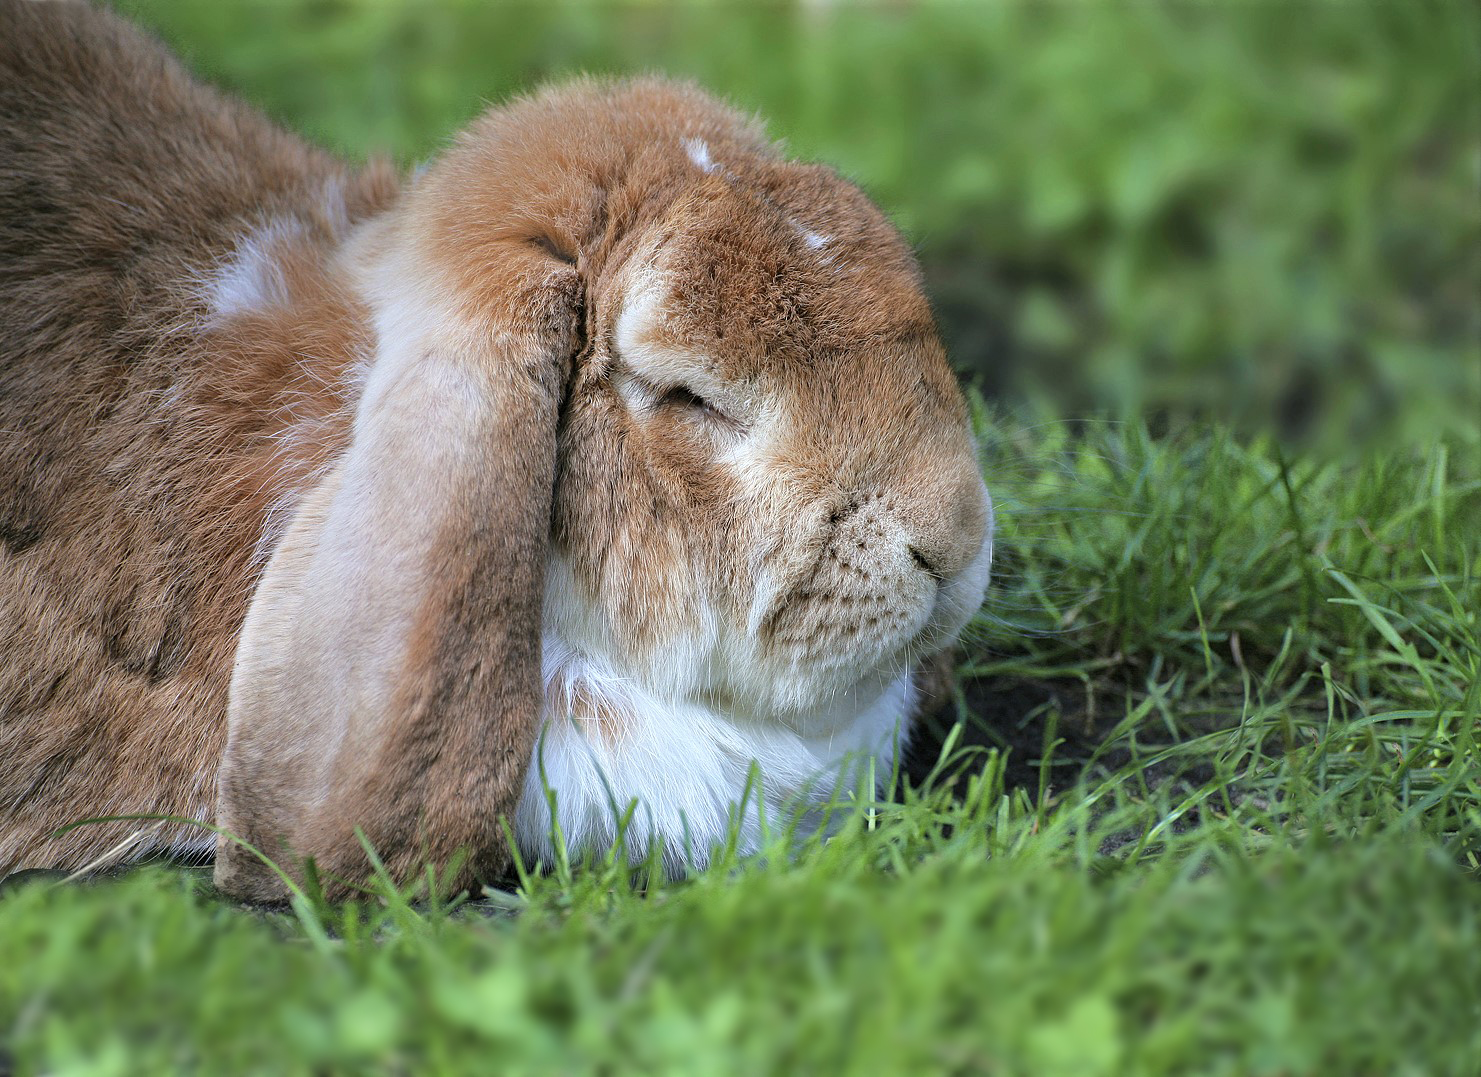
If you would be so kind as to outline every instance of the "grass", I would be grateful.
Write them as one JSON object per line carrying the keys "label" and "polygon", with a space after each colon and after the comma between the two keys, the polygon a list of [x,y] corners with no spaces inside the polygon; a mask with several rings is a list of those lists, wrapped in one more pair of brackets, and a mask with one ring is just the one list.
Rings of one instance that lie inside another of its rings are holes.
{"label": "grass", "polygon": [[1312,780],[1324,787],[1349,774],[1358,788],[1379,775],[1401,795],[1403,812],[1438,813],[1474,856],[1478,844],[1477,617],[1481,604],[1481,495],[1477,444],[1435,440],[1428,448],[1396,447],[1353,463],[1315,457],[1293,460],[1271,439],[1242,444],[1223,432],[1154,441],[1138,426],[1095,426],[1073,438],[1061,427],[1029,429],[1022,457],[1005,434],[1007,513],[1005,580],[963,673],[974,678],[1073,676],[1087,688],[1077,722],[1132,760],[1216,764],[1247,789]]}
{"label": "grass", "polygon": [[1470,1073],[1478,1044],[1474,888],[1430,848],[1391,839],[1346,844],[1315,837],[1254,842],[1243,827],[1213,827],[1128,862],[1096,853],[1097,830],[1083,809],[1060,810],[1040,829],[1003,816],[991,782],[967,806],[928,800],[889,812],[792,862],[732,866],[677,887],[636,895],[612,869],[539,880],[520,896],[518,917],[467,908],[451,916],[392,904],[337,914],[338,938],[319,942],[296,921],[256,919],[210,901],[190,877],[154,871],[102,889],[27,890],[6,900],[8,961],[6,1001],[20,979],[28,1001],[12,1024],[19,1057],[58,1073],[273,1072],[706,1072],[1299,1073]]}
{"label": "grass", "polygon": [[[621,857],[513,877],[506,888],[461,904],[421,904],[389,888],[352,906],[263,913],[220,902],[198,870],[157,868],[90,885],[21,884],[0,899],[0,1031],[19,1072],[126,1074],[145,1072],[774,1072],[1103,1074],[1473,1073],[1481,1059],[1481,777],[1477,610],[1481,610],[1481,495],[1474,446],[1413,448],[1351,464],[1284,460],[1273,443],[1241,444],[1219,433],[1157,440],[1135,425],[1042,423],[980,408],[989,476],[1000,496],[1006,548],[993,601],[971,631],[960,668],[956,739],[939,765],[850,816],[839,836],[743,861],[727,858],[699,877],[666,883]],[[1074,687],[1061,706],[1003,710],[993,688],[1013,679]],[[993,741],[1020,724],[1038,747],[1003,754]]]}
{"label": "grass", "polygon": [[916,235],[962,370],[1000,395],[973,405],[1001,527],[994,589],[959,653],[955,697],[929,721],[897,787],[853,813],[839,834],[666,882],[621,857],[522,874],[460,903],[427,902],[389,887],[341,909],[308,899],[285,911],[244,909],[217,898],[200,869],[160,866],[86,884],[16,880],[0,891],[0,1073],[981,1072],[1000,1074],[1476,1074],[1481,1067],[1481,465],[1477,173],[1476,12],[1467,4],[1303,6],[1295,20],[1266,5],[1190,8],[919,4],[881,8],[561,3],[513,8],[449,0],[433,18],[399,0],[227,5],[127,0],[208,73],[342,150],[421,157],[489,97],[579,68],[687,73],[767,114],[801,153],[841,163]]}

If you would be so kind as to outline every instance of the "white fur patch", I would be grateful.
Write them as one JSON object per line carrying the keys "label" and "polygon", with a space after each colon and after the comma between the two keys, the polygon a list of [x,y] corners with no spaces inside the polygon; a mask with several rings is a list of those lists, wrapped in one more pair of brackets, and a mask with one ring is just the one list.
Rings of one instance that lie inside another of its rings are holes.
{"label": "white fur patch", "polygon": [[[548,790],[553,792],[561,835],[571,858],[600,854],[617,841],[620,818],[636,803],[625,837],[629,857],[639,861],[657,842],[662,864],[671,875],[704,868],[735,822],[742,855],[763,847],[766,828],[779,833],[796,811],[805,830],[818,826],[818,809],[834,797],[844,798],[864,766],[873,763],[878,781],[889,775],[914,696],[909,673],[901,676],[873,700],[825,736],[808,737],[780,724],[742,721],[699,703],[659,699],[598,661],[580,655],[549,632],[542,643],[547,706],[543,729],[515,816],[516,841],[527,866],[555,860]],[[576,695],[601,698],[603,720],[554,711]],[[759,784],[753,784],[753,765],[759,774]]]}
{"label": "white fur patch", "polygon": [[[310,231],[304,220],[294,215],[271,219],[242,234],[229,258],[201,276],[196,289],[209,310],[211,322],[219,323],[243,314],[289,306],[292,298],[281,262],[285,250],[304,241]],[[318,219],[338,235],[350,226],[343,180],[331,176],[323,183]]]}
{"label": "white fur patch", "polygon": [[203,283],[203,296],[214,321],[223,321],[247,313],[286,306],[291,299],[280,261],[280,248],[300,238],[304,232],[301,222],[289,218],[272,221],[242,237],[230,258],[207,276]]}
{"label": "white fur patch", "polygon": [[708,145],[704,140],[695,138],[684,138],[681,142],[691,162],[702,171],[708,174],[715,172],[719,167],[713,159]]}

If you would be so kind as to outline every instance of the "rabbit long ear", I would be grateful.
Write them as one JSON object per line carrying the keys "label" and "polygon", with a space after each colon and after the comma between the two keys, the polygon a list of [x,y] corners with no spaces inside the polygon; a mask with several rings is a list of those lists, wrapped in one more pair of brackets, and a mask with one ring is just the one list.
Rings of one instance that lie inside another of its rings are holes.
{"label": "rabbit long ear", "polygon": [[[322,876],[356,883],[371,872],[357,827],[399,881],[432,864],[445,867],[461,849],[469,855],[451,885],[458,887],[503,868],[507,855],[499,818],[513,812],[531,754],[540,713],[539,628],[554,478],[557,419],[571,359],[581,344],[584,295],[578,272],[537,243],[505,241],[482,248],[483,298],[430,284],[425,259],[379,254],[367,288],[377,321],[378,349],[356,409],[350,445],[328,475],[305,496],[254,594],[238,648],[230,691],[229,738],[220,776],[218,822],[289,868],[313,856]],[[282,883],[259,859],[225,837],[218,844],[216,883],[228,892],[257,900],[284,897]]]}

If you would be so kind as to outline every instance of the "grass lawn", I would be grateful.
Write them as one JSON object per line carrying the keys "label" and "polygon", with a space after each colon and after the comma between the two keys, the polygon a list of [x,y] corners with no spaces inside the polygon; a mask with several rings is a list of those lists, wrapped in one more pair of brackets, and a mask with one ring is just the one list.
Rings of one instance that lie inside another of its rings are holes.
{"label": "grass lawn", "polygon": [[[1455,73],[1474,61],[1474,11],[1442,3],[1377,16],[1329,5],[1293,30],[1257,13],[1243,30],[1204,34],[1197,19],[1113,18],[1092,36],[1065,12],[1007,5],[991,39],[967,39],[954,6],[921,4],[921,23],[896,22],[911,5],[786,49],[770,70],[772,30],[748,17],[717,38],[708,3],[661,27],[651,3],[616,11],[577,2],[525,7],[506,37],[448,34],[484,6],[450,2],[450,20],[422,24],[399,2],[230,5],[138,0],[128,5],[217,76],[352,153],[383,143],[414,159],[477,103],[463,68],[486,64],[515,82],[586,66],[653,67],[648,47],[689,48],[673,67],[767,109],[806,151],[844,163],[913,229],[939,302],[988,299],[953,332],[964,375],[999,392],[973,400],[986,477],[1001,512],[995,586],[957,654],[955,692],[926,722],[888,797],[840,806],[841,830],[827,842],[777,840],[767,854],[671,882],[622,857],[519,873],[488,893],[441,905],[387,889],[337,909],[306,895],[287,910],[244,909],[212,894],[208,870],[164,864],[97,881],[11,880],[0,894],[0,1074],[615,1072],[1351,1075],[1481,1074],[1481,394],[1477,354],[1479,111]],[[894,101],[905,85],[926,96],[919,129],[871,106],[849,121],[850,78]],[[933,126],[971,113],[1000,173],[986,174]],[[1187,32],[1188,47],[1147,54],[1141,82],[1105,78],[1135,43]],[[1292,383],[1337,409],[1273,430]],[[999,345],[1046,382],[992,378],[997,315],[1010,330]],[[407,129],[380,136],[345,119],[393,99]],[[1158,87],[1197,104],[1185,127],[1161,129]],[[388,70],[366,66],[388,25],[405,48]],[[869,131],[918,131],[921,146],[889,156]],[[980,98],[962,98],[985,55],[996,65]],[[1051,160],[1078,160],[1066,178],[1034,171]],[[1188,221],[1214,222],[1190,254]],[[1054,153],[1041,153],[1044,116],[1054,119]],[[1284,346],[1296,357],[1271,369],[1260,358]],[[288,83],[313,58],[328,74]],[[398,83],[396,62],[423,74],[415,86]],[[361,37],[336,30],[354,8]],[[956,246],[951,219],[977,229]],[[958,43],[939,64],[932,39]]]}

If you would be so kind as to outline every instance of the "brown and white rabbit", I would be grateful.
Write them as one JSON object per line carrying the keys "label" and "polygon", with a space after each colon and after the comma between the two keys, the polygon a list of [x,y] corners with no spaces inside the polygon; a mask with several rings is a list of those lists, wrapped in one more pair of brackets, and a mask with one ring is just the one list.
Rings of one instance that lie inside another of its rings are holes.
{"label": "brown and white rabbit", "polygon": [[[548,785],[570,850],[600,850],[635,797],[629,844],[678,866],[704,863],[759,764],[762,807],[827,798],[852,756],[888,763],[911,718],[913,667],[950,643],[982,601],[990,562],[991,513],[958,388],[945,360],[908,246],[859,191],[824,167],[787,162],[753,123],[691,87],[655,80],[574,82],[488,112],[424,173],[401,184],[386,165],[353,171],[194,80],[158,45],[117,18],[82,4],[0,0],[0,869],[216,850],[218,883],[248,898],[281,895],[277,878],[241,847],[184,824],[107,823],[54,832],[88,816],[154,812],[214,821],[273,855],[313,856],[324,874],[354,883],[370,872],[357,827],[399,878],[468,853],[450,886],[492,875],[508,863],[502,816],[527,859],[551,859]],[[756,841],[755,797],[741,834]]]}

